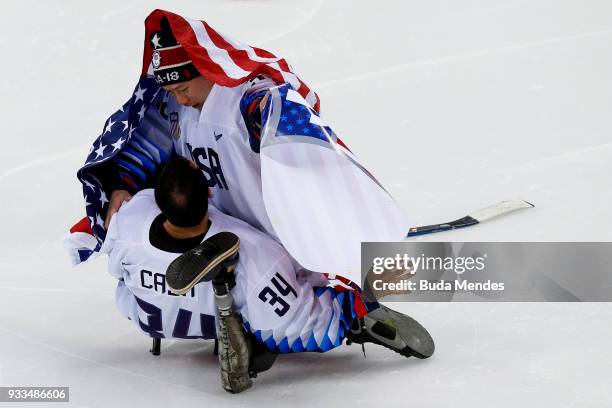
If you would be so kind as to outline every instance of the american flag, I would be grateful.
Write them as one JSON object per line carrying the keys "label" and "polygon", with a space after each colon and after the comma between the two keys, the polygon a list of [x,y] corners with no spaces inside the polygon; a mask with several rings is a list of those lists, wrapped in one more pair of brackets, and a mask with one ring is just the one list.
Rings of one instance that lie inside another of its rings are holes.
{"label": "american flag", "polygon": [[260,74],[268,76],[277,84],[288,83],[307,100],[310,105],[318,112],[320,103],[318,97],[293,71],[291,67],[285,59],[276,57],[271,52],[244,44],[216,31],[204,21],[185,18],[168,11],[157,9],[148,16],[145,21],[145,33],[144,52],[142,72],[143,77],[149,73],[153,49],[149,39],[154,32],[159,31],[161,17],[166,17],[177,40],[189,54],[195,67],[209,79],[218,84],[229,87],[235,87]]}
{"label": "american flag", "polygon": [[[222,86],[234,87],[260,75],[268,75],[276,84],[289,83],[307,102],[318,113],[320,103],[318,97],[292,70],[287,62],[267,51],[241,43],[215,31],[204,21],[185,18],[165,10],[155,10],[145,19],[145,35],[142,74],[129,100],[106,121],[101,134],[92,145],[84,165],[76,174],[82,184],[87,216],[75,224],[70,230],[69,236],[64,240],[64,244],[75,264],[85,261],[98,252],[106,236],[104,222],[109,202],[100,182],[91,170],[121,153],[125,155],[129,144],[131,149],[139,142],[138,128],[147,111],[164,93],[151,76],[152,47],[149,39],[153,33],[160,30],[160,19],[165,16],[168,20],[177,40],[187,51],[197,69],[210,80]],[[129,163],[125,163],[127,171],[137,172],[151,164],[158,165],[168,158],[155,156],[147,163],[142,163],[141,169],[134,167],[127,169]],[[114,159],[121,166],[121,158]]]}

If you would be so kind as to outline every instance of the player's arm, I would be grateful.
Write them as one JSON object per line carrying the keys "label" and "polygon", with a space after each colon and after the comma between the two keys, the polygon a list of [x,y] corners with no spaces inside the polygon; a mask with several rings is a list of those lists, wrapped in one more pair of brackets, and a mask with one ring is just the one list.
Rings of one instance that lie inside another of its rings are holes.
{"label": "player's arm", "polygon": [[117,164],[113,157],[111,159],[98,165],[91,170],[93,176],[98,179],[107,197],[109,197],[109,206],[106,217],[104,227],[108,230],[111,217],[116,213],[123,203],[129,201],[138,189],[138,185],[130,173],[122,170]]}

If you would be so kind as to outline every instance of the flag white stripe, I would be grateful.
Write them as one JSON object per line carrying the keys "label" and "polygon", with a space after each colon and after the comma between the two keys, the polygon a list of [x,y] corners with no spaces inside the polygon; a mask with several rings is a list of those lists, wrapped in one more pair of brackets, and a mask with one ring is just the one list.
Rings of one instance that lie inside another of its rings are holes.
{"label": "flag white stripe", "polygon": [[272,62],[274,63],[267,64],[267,65],[276,70],[280,72],[282,71],[282,70],[279,65],[278,62]]}
{"label": "flag white stripe", "polygon": [[246,44],[238,42],[234,40],[230,37],[223,34],[217,31],[216,31],[221,37],[233,47],[238,50],[242,50],[247,52],[248,57],[253,61],[258,62],[262,62],[267,64],[271,64],[276,62],[281,58],[271,58],[261,57],[256,54],[254,49],[250,46]]}
{"label": "flag white stripe", "polygon": [[281,73],[282,76],[284,81],[291,84],[294,89],[297,90],[301,85],[297,77],[293,73],[282,70],[277,62],[273,62],[275,63],[266,64],[277,71]]}
{"label": "flag white stripe", "polygon": [[307,102],[313,107],[314,107],[317,101],[317,97],[315,92],[311,90],[306,97]]}
{"label": "flag white stripe", "polygon": [[186,19],[195,33],[199,45],[208,51],[210,58],[221,67],[227,76],[233,79],[241,79],[246,77],[251,73],[244,70],[234,63],[227,50],[217,47],[210,38],[202,22],[198,20]]}
{"label": "flag white stripe", "polygon": [[290,73],[280,70],[280,72],[285,82],[287,82],[296,90],[300,89],[301,84],[297,78],[294,74]]}

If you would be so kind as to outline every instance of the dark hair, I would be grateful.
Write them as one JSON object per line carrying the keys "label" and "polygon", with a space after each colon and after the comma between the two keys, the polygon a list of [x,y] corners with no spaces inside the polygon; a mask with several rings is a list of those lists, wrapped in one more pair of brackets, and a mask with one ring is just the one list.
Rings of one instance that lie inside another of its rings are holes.
{"label": "dark hair", "polygon": [[161,171],[157,179],[155,189],[155,201],[166,218],[174,225],[181,227],[192,227],[200,223],[206,215],[208,208],[208,186],[203,174],[193,162],[181,157],[176,157],[167,162]]}

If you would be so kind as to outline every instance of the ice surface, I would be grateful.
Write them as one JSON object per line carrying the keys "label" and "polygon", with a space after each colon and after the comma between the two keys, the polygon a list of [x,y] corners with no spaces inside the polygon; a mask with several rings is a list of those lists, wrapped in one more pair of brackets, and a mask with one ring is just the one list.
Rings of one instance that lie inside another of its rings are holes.
{"label": "ice surface", "polygon": [[609,386],[612,382],[612,307],[607,304],[395,304],[424,324],[437,342],[437,353],[429,360],[404,359],[385,349],[368,346],[366,360],[357,345],[326,353],[282,356],[270,372],[262,374],[247,393],[231,396],[221,389],[211,342],[163,341],[161,357],[149,355],[150,340],[142,336],[113,309],[113,281],[106,273],[103,258],[73,270],[59,243],[67,228],[83,214],[81,191],[75,173],[103,122],[129,95],[140,69],[144,18],[154,6],[205,19],[221,31],[286,56],[303,78],[320,92],[323,116],[405,208],[414,226],[449,221],[503,199],[520,197],[537,206],[488,223],[421,239],[469,241],[611,241],[612,233],[609,211],[612,194],[612,97],[612,2],[479,0],[389,1],[382,2],[302,0],[155,2],[110,0],[103,2],[44,2],[5,0],[0,18],[0,63],[1,115],[0,186],[2,233],[0,244],[0,385],[71,386],[71,402],[62,406],[86,407],[135,406],[331,406],[490,407],[604,407],[612,405]]}

